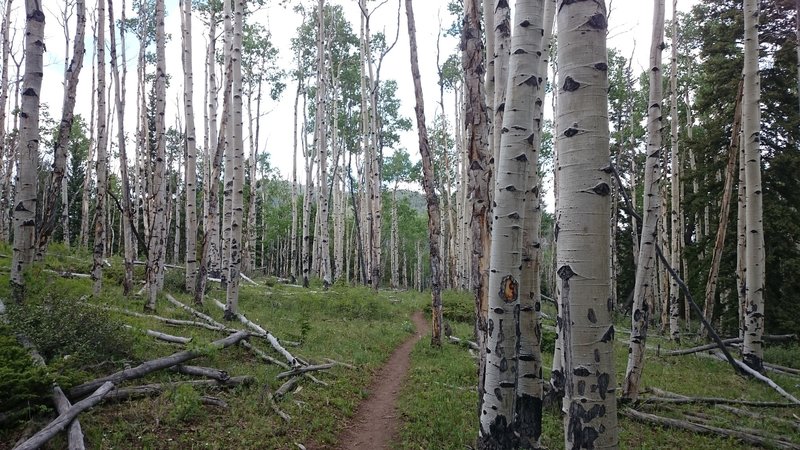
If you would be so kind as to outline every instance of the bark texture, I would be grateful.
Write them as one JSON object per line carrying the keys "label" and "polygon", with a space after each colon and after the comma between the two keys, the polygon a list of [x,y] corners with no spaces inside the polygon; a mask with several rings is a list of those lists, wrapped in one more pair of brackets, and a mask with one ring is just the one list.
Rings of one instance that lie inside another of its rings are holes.
{"label": "bark texture", "polygon": [[764,305],[765,255],[762,217],[763,213],[761,176],[760,129],[760,85],[759,62],[759,40],[758,33],[760,9],[758,0],[744,0],[744,80],[742,113],[745,160],[746,209],[746,244],[745,255],[746,273],[745,320],[744,341],[742,351],[743,361],[751,368],[759,372],[763,372],[763,346],[762,337],[764,326]]}
{"label": "bark texture", "polygon": [[607,26],[605,1],[579,2],[559,0],[557,10],[559,80],[557,84],[556,134],[558,185],[555,234],[557,241],[556,263],[562,307],[561,317],[564,352],[565,395],[564,402],[565,448],[617,448],[618,444],[613,352],[614,330],[612,323],[612,311],[610,273],[608,266],[610,246],[610,177],[607,168],[609,138],[607,98],[607,66],[606,39]]}
{"label": "bark texture", "polygon": [[196,180],[196,141],[193,98],[193,87],[192,50],[191,46],[192,38],[192,1],[182,0],[182,33],[184,84],[184,108],[186,121],[185,138],[185,187],[186,191],[185,224],[186,253],[185,266],[185,285],[188,292],[192,293],[196,285],[197,264],[196,245],[197,241]]}
{"label": "bark texture", "polygon": [[428,139],[428,135],[425,117],[423,94],[418,62],[416,31],[413,9],[412,0],[406,0],[406,9],[410,50],[411,71],[415,89],[415,108],[420,152],[423,166],[423,186],[425,193],[427,205],[431,274],[432,312],[432,333],[431,342],[433,346],[441,346],[442,320],[441,283],[442,281],[441,266],[440,237],[441,229],[440,225],[441,217],[439,206],[439,200],[434,185],[434,179],[433,164]]}
{"label": "bark texture", "polygon": [[[644,364],[644,357],[648,325],[651,312],[650,299],[654,298],[657,287],[654,283],[654,276],[657,265],[656,250],[658,243],[658,223],[661,216],[661,165],[662,87],[662,57],[664,30],[665,0],[654,0],[653,29],[650,53],[649,92],[647,128],[647,147],[646,152],[641,242],[636,272],[632,313],[632,333],[627,367],[623,387],[623,397],[636,401]],[[670,314],[670,332],[674,340],[677,332],[677,315]],[[670,303],[670,308],[677,307],[677,294],[674,303]]]}
{"label": "bark texture", "polygon": [[108,170],[107,151],[108,133],[106,111],[106,77],[105,54],[105,0],[98,0],[97,9],[97,32],[96,36],[97,54],[97,90],[96,94],[97,104],[97,153],[95,169],[96,177],[96,192],[94,234],[92,277],[94,295],[98,295],[102,286],[102,273],[104,253],[105,252],[107,187]]}

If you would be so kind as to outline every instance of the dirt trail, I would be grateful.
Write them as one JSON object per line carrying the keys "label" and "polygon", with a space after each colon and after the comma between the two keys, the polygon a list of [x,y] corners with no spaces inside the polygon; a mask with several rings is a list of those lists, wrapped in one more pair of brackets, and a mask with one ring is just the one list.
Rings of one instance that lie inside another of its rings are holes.
{"label": "dirt trail", "polygon": [[413,314],[412,318],[416,328],[415,334],[396,349],[386,363],[374,377],[369,388],[370,395],[367,400],[361,403],[355,416],[349,424],[347,429],[340,434],[338,450],[367,450],[389,449],[400,424],[399,414],[395,407],[401,389],[406,379],[410,365],[410,353],[416,343],[420,340],[428,325],[422,313],[418,311]]}

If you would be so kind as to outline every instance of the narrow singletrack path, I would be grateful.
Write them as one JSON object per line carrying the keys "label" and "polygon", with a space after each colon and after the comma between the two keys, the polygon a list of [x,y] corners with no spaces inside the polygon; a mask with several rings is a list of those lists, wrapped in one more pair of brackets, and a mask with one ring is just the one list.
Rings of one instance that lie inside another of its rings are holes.
{"label": "narrow singletrack path", "polygon": [[382,368],[374,377],[369,388],[370,396],[360,404],[356,413],[346,429],[340,434],[338,450],[369,450],[390,449],[401,422],[396,406],[397,400],[401,389],[407,377],[410,366],[410,354],[414,346],[422,337],[428,326],[423,314],[418,311],[413,314],[412,319],[416,329],[415,333],[396,349]]}

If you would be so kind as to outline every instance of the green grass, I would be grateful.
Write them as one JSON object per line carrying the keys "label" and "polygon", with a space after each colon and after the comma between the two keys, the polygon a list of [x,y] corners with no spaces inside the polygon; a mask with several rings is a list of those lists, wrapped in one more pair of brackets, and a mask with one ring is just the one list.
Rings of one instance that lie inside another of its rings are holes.
{"label": "green grass", "polygon": [[[287,424],[270,409],[265,392],[281,386],[275,375],[284,369],[260,361],[240,346],[213,351],[191,364],[221,368],[233,375],[254,375],[256,383],[230,390],[211,391],[181,388],[156,397],[101,405],[80,417],[90,448],[176,449],[199,448],[222,449],[291,449],[297,442],[312,448],[331,448],[360,402],[367,397],[370,380],[396,347],[414,331],[409,316],[415,310],[429,311],[430,293],[380,291],[377,295],[368,289],[336,285],[326,292],[316,283],[309,289],[286,286],[270,280],[258,280],[262,286],[241,285],[240,311],[281,339],[300,342],[300,346],[287,348],[296,355],[319,364],[327,357],[358,366],[357,371],[340,366],[315,375],[329,385],[323,386],[304,379],[279,405],[293,419]],[[429,339],[422,338],[412,351],[409,378],[401,393],[398,406],[403,421],[394,447],[401,449],[462,449],[474,444],[477,431],[476,361],[464,347],[448,344],[439,349],[430,348]],[[780,401],[780,397],[763,384],[735,376],[726,363],[696,356],[660,357],[649,351],[642,384],[688,395]],[[44,270],[86,272],[86,255],[74,255],[60,248],[28,273],[31,304],[40,305],[52,296],[70,302],[82,301],[141,311],[143,298],[123,298],[118,283],[121,278],[121,262],[115,258],[106,274],[104,292],[92,299],[89,279],[63,279]],[[156,341],[144,335],[119,329],[118,333],[129,333],[116,350],[102,355],[59,355],[49,362],[51,373],[67,388],[82,381],[178,351],[181,347]],[[733,440],[664,429],[619,418],[622,448],[749,449]],[[716,426],[763,429],[800,443],[798,429],[772,418],[791,419],[797,408],[765,411],[767,419],[738,417],[709,406],[658,407],[654,405],[637,405],[642,410],[670,417],[680,417],[687,412],[702,412],[712,416]],[[191,348],[202,348],[221,335],[201,328],[173,327],[148,319],[109,312],[103,320],[192,337]],[[31,412],[17,425],[0,427],[0,449],[10,448],[26,428],[35,431],[51,419],[46,400],[31,394]],[[468,338],[472,335],[471,315],[472,299],[469,294],[446,292],[444,299],[445,316],[457,337]],[[545,410],[543,442],[550,449],[563,448],[562,418],[558,410]],[[768,347],[767,359],[783,365],[796,365],[800,351],[797,345]],[[127,383],[131,385],[191,379],[173,372],[161,371]],[[161,299],[156,313],[166,317],[193,319],[188,313]],[[618,384],[625,370],[627,347],[619,341],[614,349]],[[795,395],[800,395],[800,378],[771,375],[774,380]],[[200,395],[213,395],[228,402],[228,410],[198,404]],[[222,311],[209,301],[203,311],[222,323]],[[676,345],[654,335],[647,343],[666,350]],[[224,293],[214,283],[208,297],[224,301]],[[6,274],[0,280],[0,297],[9,298]],[[549,377],[551,351],[544,353],[545,377]],[[178,285],[181,273],[170,274],[167,286]],[[256,340],[253,344],[277,358],[266,343]],[[60,435],[47,448],[62,448],[65,442]],[[191,303],[188,294],[171,291],[180,301]],[[5,353],[19,363],[19,348]],[[0,344],[12,348],[14,339],[0,339]],[[553,318],[553,306],[545,303],[544,312]],[[628,327],[628,319],[619,318],[618,327]],[[83,325],[64,322],[63,327]],[[107,327],[96,327],[99,334]]]}

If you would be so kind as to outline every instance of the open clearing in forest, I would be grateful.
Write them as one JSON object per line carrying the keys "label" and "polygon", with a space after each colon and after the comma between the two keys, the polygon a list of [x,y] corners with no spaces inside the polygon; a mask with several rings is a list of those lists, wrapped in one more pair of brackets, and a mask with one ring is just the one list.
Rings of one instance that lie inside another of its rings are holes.
{"label": "open clearing in forest", "polygon": [[[257,277],[258,286],[242,285],[241,312],[287,343],[287,350],[313,364],[324,364],[329,358],[355,367],[340,365],[313,374],[320,384],[304,376],[276,404],[291,420],[282,420],[270,406],[269,396],[286,381],[275,377],[286,369],[262,362],[240,346],[208,351],[206,344],[225,335],[197,327],[176,327],[149,319],[85,308],[87,314],[104,314],[105,320],[192,338],[187,347],[208,352],[190,364],[226,370],[231,376],[255,376],[254,383],[220,391],[201,387],[169,389],[161,395],[117,402],[105,402],[79,417],[90,448],[140,448],[291,449],[300,444],[310,448],[339,448],[346,443],[339,438],[358,429],[351,426],[360,406],[380,389],[371,385],[400,343],[413,341],[414,326],[410,315],[417,310],[429,315],[429,293],[381,291],[376,294],[366,288],[337,286],[325,292],[319,285],[306,290]],[[432,350],[427,333],[413,344],[408,375],[397,400],[396,433],[390,448],[461,449],[473,443],[477,431],[475,358],[464,347],[451,344]],[[735,376],[726,363],[693,355],[666,358],[648,350],[643,385],[686,395],[783,402],[781,397],[761,383]],[[90,280],[44,275],[42,269],[85,273],[88,265],[74,256],[52,252],[42,268],[32,268],[29,303],[21,314],[60,300],[79,310],[81,301],[141,312],[143,299],[124,299],[117,287],[108,287],[99,298],[90,298]],[[723,428],[751,428],[800,443],[800,408],[761,409],[741,407],[751,415],[743,416],[710,405],[661,405],[645,403],[636,408],[664,416],[701,421]],[[184,346],[159,342],[149,336],[118,327],[115,332],[127,336],[130,348],[125,356],[110,355],[95,363],[81,362],[77,353],[66,359],[61,354],[47,362],[65,390],[87,380],[183,350]],[[622,444],[626,448],[750,449],[736,440],[665,429],[620,418]],[[470,337],[473,301],[468,293],[444,292],[444,311],[456,337]],[[0,427],[0,449],[10,449],[22,435],[34,432],[51,421],[51,413],[29,411],[17,425]],[[543,441],[550,449],[562,448],[561,415],[553,408],[545,411]],[[768,347],[766,361],[797,367],[800,351],[797,345]],[[198,378],[163,369],[122,386],[181,381]],[[181,270],[169,270],[164,289],[188,305],[191,298],[180,292]],[[157,315],[193,321],[193,316],[164,300],[159,302]],[[627,349],[620,331],[615,352],[618,383],[624,373]],[[800,395],[800,377],[770,374],[772,378],[795,396]],[[550,373],[553,333],[544,332],[545,379]],[[114,286],[121,276],[121,261],[112,259],[105,286]],[[654,336],[647,344],[665,351],[676,345]],[[222,323],[222,311],[209,302],[202,311]],[[279,356],[263,340],[251,339],[252,344],[279,360]],[[82,323],[70,323],[71,315],[50,326],[81,329]],[[204,394],[226,402],[227,408],[202,404]],[[207,297],[222,300],[225,295],[216,284]],[[47,448],[64,448],[65,441],[61,434]],[[0,278],[0,296],[7,298],[8,281]],[[31,404],[49,407],[48,397],[31,399]],[[617,329],[627,329],[629,320],[619,316]],[[545,303],[544,312],[553,318],[553,306]],[[243,329],[239,322],[226,322],[229,327]],[[7,346],[14,339],[0,341]]]}

